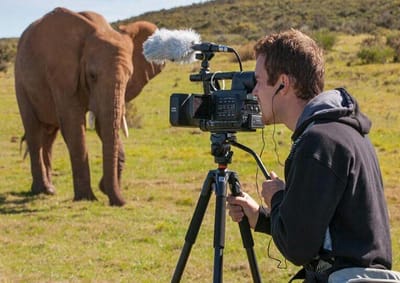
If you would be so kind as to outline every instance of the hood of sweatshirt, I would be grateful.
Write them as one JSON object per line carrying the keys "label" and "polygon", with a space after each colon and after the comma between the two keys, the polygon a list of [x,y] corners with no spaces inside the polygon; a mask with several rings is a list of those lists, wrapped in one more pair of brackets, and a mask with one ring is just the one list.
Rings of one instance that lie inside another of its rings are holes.
{"label": "hood of sweatshirt", "polygon": [[354,97],[353,97],[343,88],[339,88],[332,90],[323,92],[318,95],[309,101],[305,107],[297,122],[296,128],[292,136],[292,140],[296,140],[311,123],[315,123],[321,121],[334,121],[346,124],[357,130],[361,135],[365,135],[369,133],[371,126],[371,122],[366,115],[360,112],[358,104]]}

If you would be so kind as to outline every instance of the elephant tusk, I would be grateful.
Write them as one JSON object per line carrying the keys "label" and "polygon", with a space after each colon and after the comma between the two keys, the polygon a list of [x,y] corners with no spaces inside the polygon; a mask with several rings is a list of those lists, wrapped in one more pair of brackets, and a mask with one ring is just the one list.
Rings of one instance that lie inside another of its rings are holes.
{"label": "elephant tusk", "polygon": [[124,114],[122,117],[122,126],[123,132],[126,138],[130,137],[129,136],[129,132],[127,123],[126,118],[126,117]]}
{"label": "elephant tusk", "polygon": [[91,111],[89,111],[88,114],[88,121],[89,127],[90,129],[94,129],[95,123],[95,116],[93,112]]}

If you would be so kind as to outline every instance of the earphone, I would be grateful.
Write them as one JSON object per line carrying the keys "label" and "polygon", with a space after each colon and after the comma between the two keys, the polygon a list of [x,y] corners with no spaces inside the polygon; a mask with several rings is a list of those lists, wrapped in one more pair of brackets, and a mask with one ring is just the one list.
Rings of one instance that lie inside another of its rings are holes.
{"label": "earphone", "polygon": [[282,82],[277,89],[274,94],[274,96],[278,94],[278,92],[284,88],[285,86]]}

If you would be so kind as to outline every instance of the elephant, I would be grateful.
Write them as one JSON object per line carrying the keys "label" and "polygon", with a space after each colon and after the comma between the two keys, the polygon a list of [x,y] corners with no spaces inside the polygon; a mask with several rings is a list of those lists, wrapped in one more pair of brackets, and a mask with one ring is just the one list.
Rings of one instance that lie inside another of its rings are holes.
{"label": "elephant", "polygon": [[103,165],[103,173],[99,185],[101,191],[107,195],[111,206],[122,206],[126,203],[121,193],[121,176],[125,160],[124,151],[119,132],[124,115],[125,104],[137,96],[149,80],[161,72],[165,65],[147,62],[143,54],[143,42],[158,28],[155,24],[144,21],[135,22],[113,29],[102,16],[94,12],[74,12],[59,6],[28,26],[19,39],[15,64],[15,89],[17,101],[25,133],[23,137],[26,140],[30,158],[32,181],[31,194],[55,194],[55,188],[52,182],[52,147],[59,129],[67,146],[72,170],[74,194],[73,201],[86,200],[97,200],[91,186],[88,152],[85,140],[86,122],[86,113],[91,110],[96,117],[95,130],[102,143]]}

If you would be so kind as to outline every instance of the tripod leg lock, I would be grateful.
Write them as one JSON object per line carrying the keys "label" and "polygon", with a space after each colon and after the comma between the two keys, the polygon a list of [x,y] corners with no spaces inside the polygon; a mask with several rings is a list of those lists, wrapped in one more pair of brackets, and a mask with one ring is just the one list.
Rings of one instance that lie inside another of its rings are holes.
{"label": "tripod leg lock", "polygon": [[239,181],[237,173],[233,172],[230,172],[228,181],[230,185],[231,192],[233,196],[241,196],[242,194],[241,186]]}

